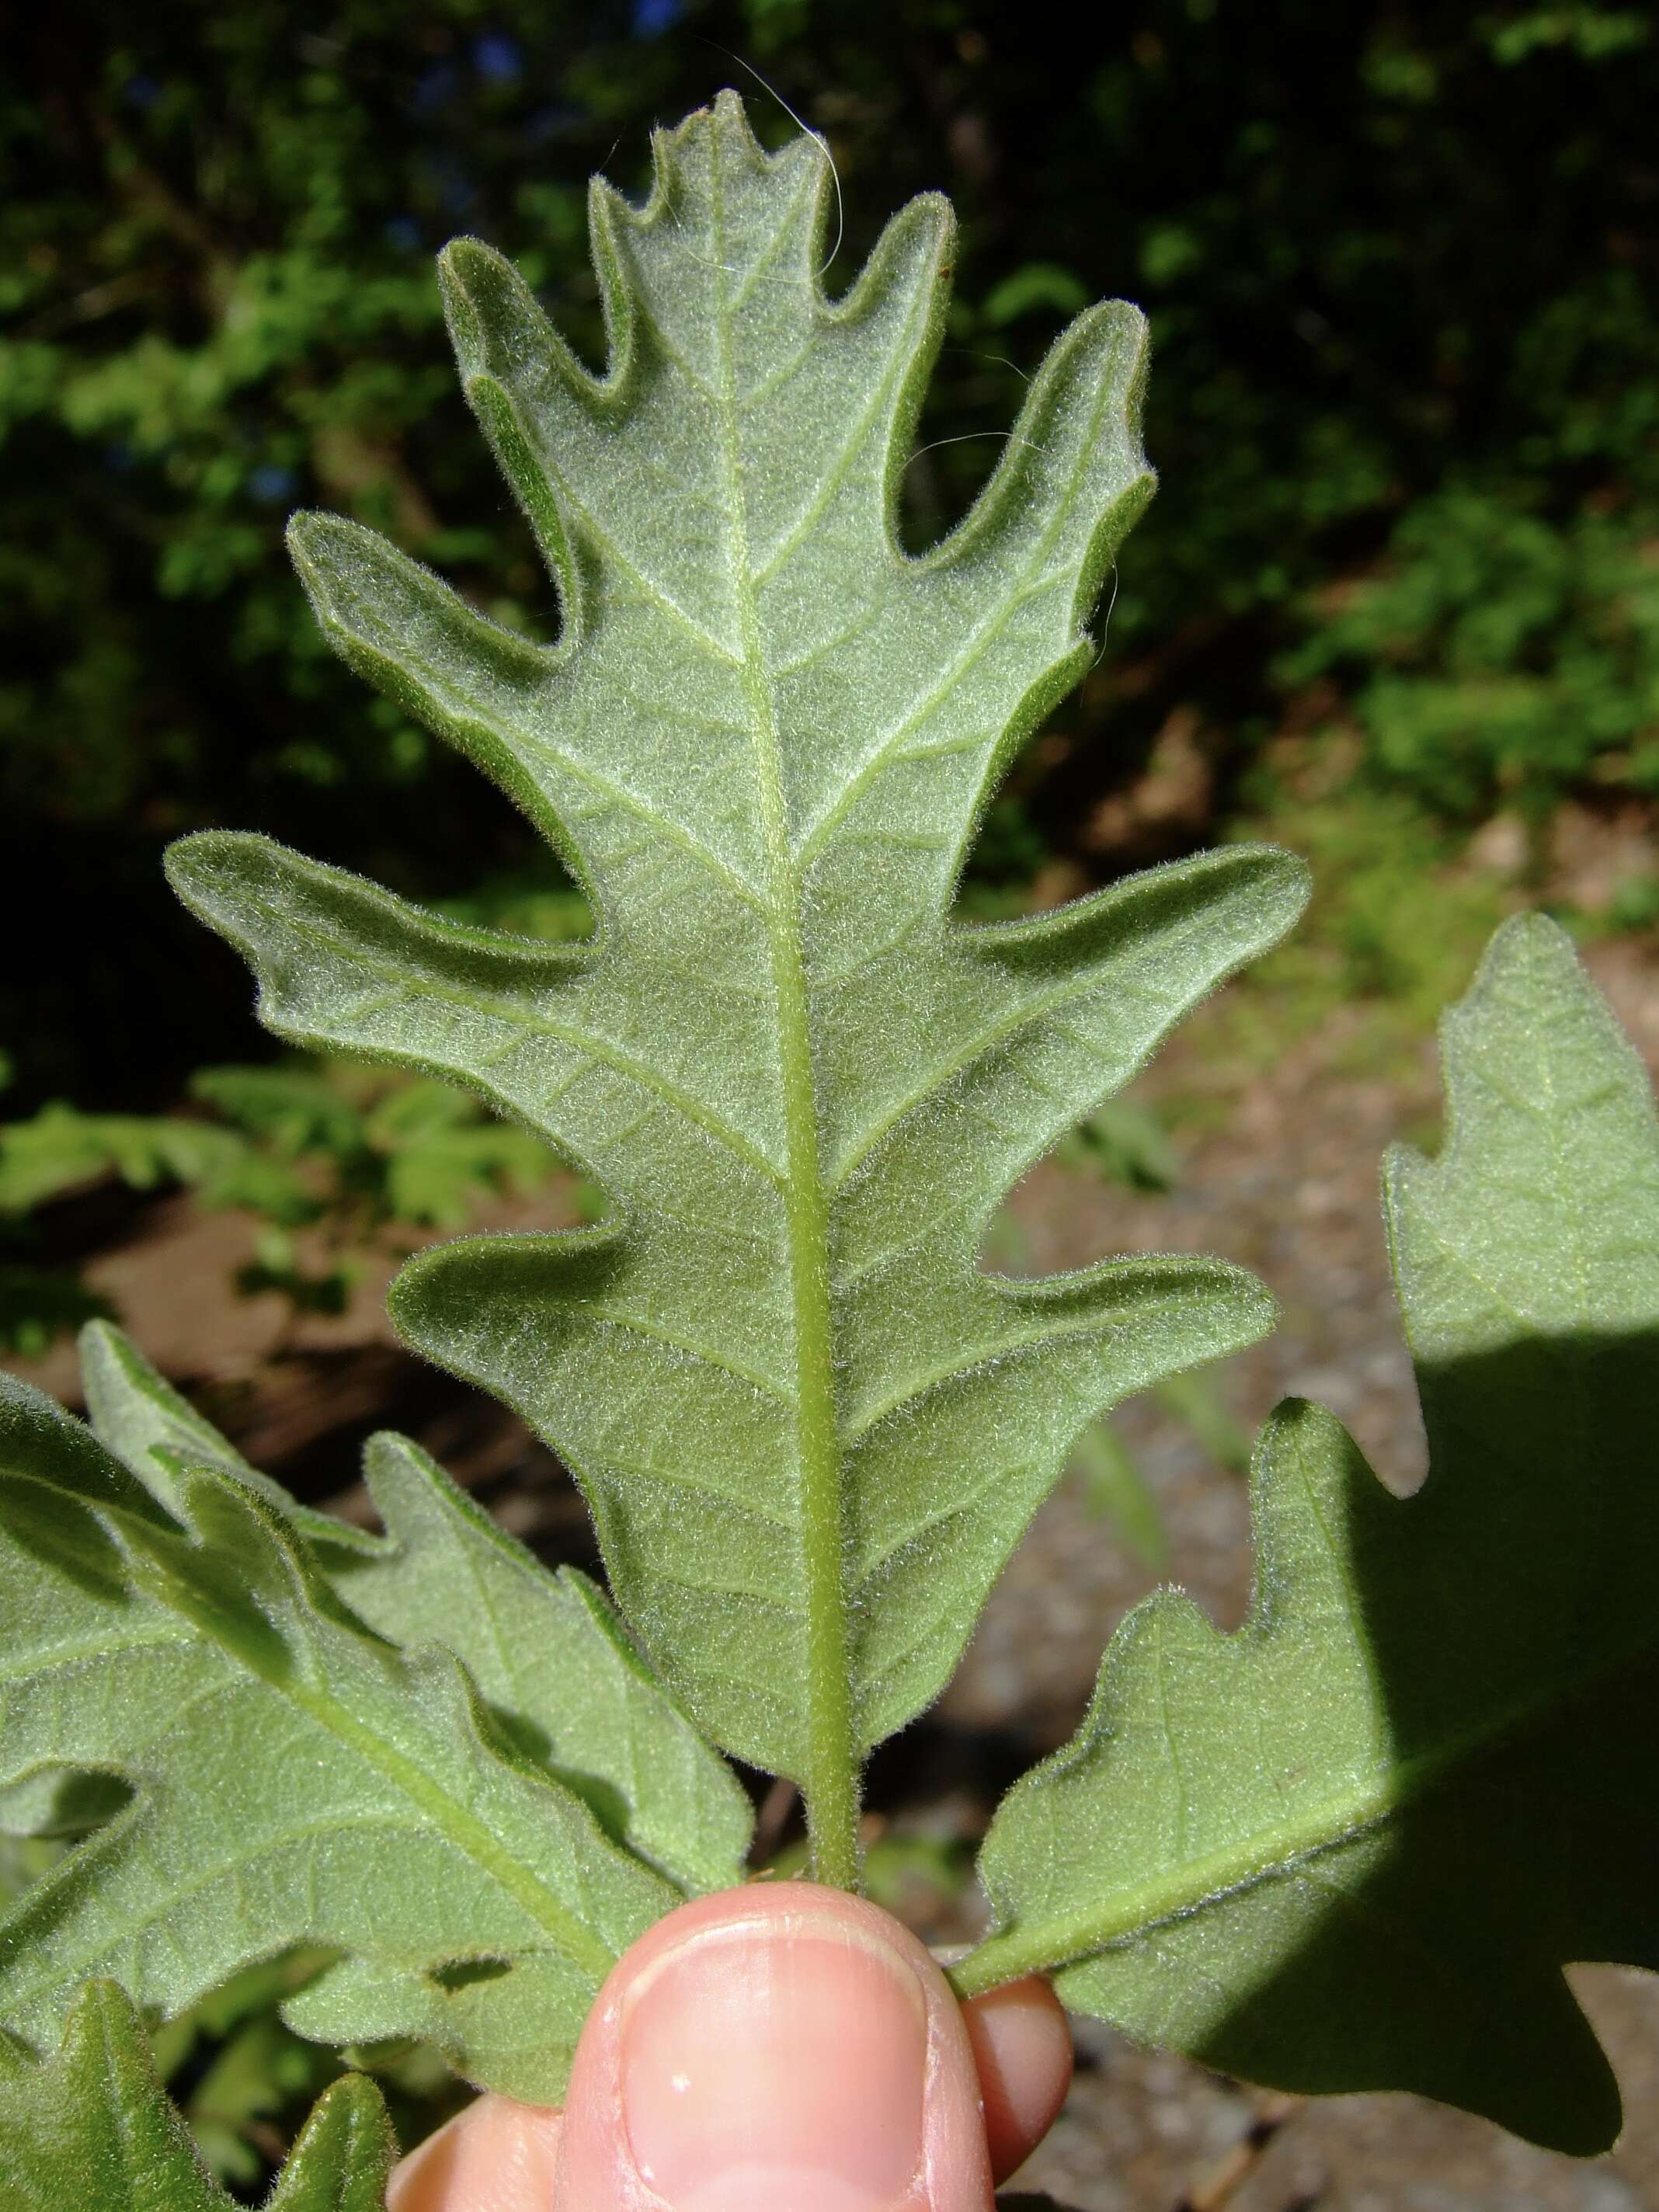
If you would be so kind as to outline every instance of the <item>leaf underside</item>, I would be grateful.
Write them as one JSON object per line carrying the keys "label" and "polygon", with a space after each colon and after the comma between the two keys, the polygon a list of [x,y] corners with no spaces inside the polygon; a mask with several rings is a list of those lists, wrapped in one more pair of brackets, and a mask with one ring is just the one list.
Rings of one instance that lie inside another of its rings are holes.
{"label": "leaf underside", "polygon": [[380,1538],[297,1510],[171,1390],[113,1328],[94,1323],[82,1341],[95,1437],[25,1385],[0,1381],[0,1609],[8,1624],[6,1676],[0,1690],[0,1826],[47,1833],[103,1824],[26,1893],[0,1930],[0,2014],[37,2046],[56,2037],[88,1975],[113,1976],[149,2010],[170,2018],[248,1962],[303,1942],[344,1954],[283,2008],[300,2033],[338,2044],[420,2036],[478,2082],[529,2098],[556,2096],[592,1995],[622,1948],[679,1900],[739,1881],[748,1836],[748,1803],[730,1772],[655,1685],[599,1590],[571,1570],[550,1576],[404,1438],[372,1439],[365,1474],[388,1532]]}
{"label": "leaf underside", "polygon": [[617,1596],[665,1678],[711,1736],[805,1790],[820,1873],[854,1880],[858,1762],[942,1687],[994,1577],[1088,1420],[1129,1391],[1261,1334],[1272,1310],[1249,1277],[1203,1259],[1121,1261],[1036,1284],[992,1279],[976,1263],[987,1220],[1024,1168],[1139,1066],[1183,1011],[1290,926],[1304,895],[1297,863],[1246,848],[1151,872],[1036,921],[970,929],[949,920],[954,885],[984,803],[1018,744],[1088,665],[1087,621],[1115,548],[1152,489],[1137,436],[1144,327],[1121,303],[1086,313],[1054,347],[999,466],[967,521],[926,558],[906,556],[894,530],[897,481],[942,325],[952,225],[944,202],[923,198],[893,220],[851,292],[832,303],[818,283],[827,172],[816,141],[763,155],[732,94],[657,141],[656,191],[639,210],[595,180],[591,229],[611,339],[603,380],[577,363],[509,266],[476,241],[453,245],[440,268],[468,398],[543,545],[563,616],[552,647],[500,629],[380,538],[337,519],[301,518],[294,555],[325,632],[351,665],[495,776],[578,873],[599,921],[591,943],[549,948],[452,921],[257,838],[209,834],[173,848],[175,886],[256,968],[263,1020],[283,1036],[453,1078],[528,1127],[605,1186],[612,1212],[593,1231],[463,1241],[418,1257],[393,1286],[392,1316],[411,1345],[511,1402],[558,1449],[585,1487]]}
{"label": "leaf underside", "polygon": [[[25,2060],[0,2046],[0,2199],[10,2212],[67,2212],[70,2207],[90,2207],[90,2212],[232,2212],[233,2202],[204,2168],[185,2127],[160,2086],[131,2002],[115,1984],[91,1983],[69,2017],[61,2048],[49,2061]],[[319,2100],[266,2202],[265,2212],[381,2212],[395,2144],[383,2104],[373,2084],[360,2075],[337,2081]]]}
{"label": "leaf underside", "polygon": [[117,1328],[91,1323],[80,1336],[82,1376],[92,1426],[99,1439],[171,1509],[179,1464],[217,1468],[258,1491],[307,1539],[323,1569],[361,1620],[390,1642],[408,1648],[438,1640],[458,1656],[508,1732],[533,1760],[554,1768],[597,1808],[616,1835],[691,1896],[727,1887],[740,1880],[752,1821],[747,1798],[727,1766],[664,1698],[599,1590],[574,1567],[550,1573],[410,1440],[387,1431],[370,1438],[364,1453],[364,1484],[386,1533],[382,1536],[298,1505],[278,1485],[257,1471],[159,1375]]}
{"label": "leaf underside", "polygon": [[1607,2147],[1620,2126],[1617,2085],[1560,1969],[1591,1959],[1659,1967],[1659,1499],[1650,1438],[1659,1374],[1659,1135],[1647,1075],[1554,925],[1525,917],[1506,925],[1443,1031],[1450,1133],[1438,1159],[1396,1151],[1384,1172],[1388,1228],[1431,1443],[1431,1477],[1409,1500],[1387,1492],[1332,1415],[1292,1402],[1267,1427],[1253,1468],[1257,1590],[1246,1626],[1224,1637],[1182,1595],[1160,1593],[1127,1619],[1109,1648],[1090,1717],[1077,1739],[1004,1801],[981,1858],[995,1932],[957,1977],[969,1990],[1031,1966],[1057,1965],[1066,2002],[1243,2076],[1295,2091],[1409,2087],[1484,2114],[1543,2145],[1585,2154]]}
{"label": "leaf underside", "polygon": [[[181,895],[249,957],[278,1034],[462,1082],[604,1185],[611,1212],[588,1231],[465,1240],[410,1262],[392,1302],[409,1341],[521,1410],[578,1474],[619,1596],[661,1683],[592,1583],[544,1572],[404,1439],[374,1439],[365,1468],[382,1535],[298,1508],[100,1323],[83,1339],[92,1429],[0,1377],[0,1827],[82,1839],[0,1925],[0,2192],[27,2207],[104,2175],[111,2206],[220,2204],[155,2085],[131,2006],[167,2018],[241,1966],[303,1942],[336,1958],[285,2009],[301,2033],[357,2045],[416,2035],[488,2087],[553,2098],[598,1984],[623,1948],[676,1901],[739,1880],[749,1810],[706,1735],[804,1787],[819,1874],[854,1881],[859,1762],[942,1686],[995,1575],[1083,1429],[1123,1395],[1261,1334],[1271,1309],[1253,1279],[1214,1261],[1154,1257],[1019,1283],[981,1270],[985,1225],[1023,1170],[1139,1066],[1183,1012],[1295,919],[1304,881],[1285,855],[1244,847],[1147,873],[1040,920],[971,929],[950,919],[962,861],[997,778],[1090,658],[1085,626],[1114,550],[1151,490],[1136,433],[1144,337],[1132,309],[1095,309],[1056,343],[1000,464],[966,522],[924,558],[899,547],[896,489],[943,319],[950,212],[924,198],[897,216],[843,300],[821,290],[825,165],[813,141],[763,155],[729,94],[658,142],[656,191],[637,210],[595,183],[592,232],[611,340],[602,380],[578,365],[506,263],[465,240],[441,264],[467,394],[544,547],[563,617],[552,647],[501,630],[371,533],[319,516],[295,524],[294,554],[325,631],[349,663],[495,776],[580,877],[599,925],[591,943],[550,946],[454,922],[255,837],[186,839],[169,864]],[[981,1858],[994,1930],[955,1975],[964,1993],[1051,1966],[1069,2003],[1232,2072],[1291,2089],[1417,2088],[1579,2153],[1617,2132],[1617,2087],[1561,1972],[1583,1958],[1656,1966],[1659,1504],[1641,1443],[1659,1376],[1659,1139],[1645,1077],[1556,930],[1510,924],[1444,1032],[1451,1130],[1442,1157],[1390,1158],[1388,1223],[1434,1468],[1418,1498],[1387,1493],[1332,1416],[1292,1403],[1267,1426],[1252,1469],[1258,1582],[1246,1626],[1223,1637],[1177,1592],[1148,1600],[1113,1639],[1085,1729],[1004,1802]],[[322,2104],[271,2204],[296,2212],[377,2202],[387,2142],[374,2092],[345,2083]]]}

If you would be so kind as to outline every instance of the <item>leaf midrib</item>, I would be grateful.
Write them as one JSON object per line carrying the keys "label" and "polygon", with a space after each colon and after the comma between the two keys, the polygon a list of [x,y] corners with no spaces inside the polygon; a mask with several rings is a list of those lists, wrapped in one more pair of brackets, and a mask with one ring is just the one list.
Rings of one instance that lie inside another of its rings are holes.
{"label": "leaf midrib", "polygon": [[816,1876],[846,1888],[856,1887],[859,1872],[857,1753],[853,1726],[842,1463],[836,1406],[827,1198],[820,1159],[800,896],[783,789],[779,736],[759,616],[757,580],[749,544],[728,277],[721,147],[715,133],[710,147],[711,212],[715,240],[711,276],[718,368],[720,450],[728,520],[731,581],[742,645],[742,681],[750,711],[767,880],[765,904],[777,1013],[785,1152],[784,1196],[794,1325],[796,1437],[805,1639],[802,1674],[805,1739],[801,1783]]}
{"label": "leaf midrib", "polygon": [[[799,844],[802,866],[808,865],[864,792],[896,754],[904,739],[921,726],[985,655],[1009,621],[1030,599],[1040,595],[1064,569],[1044,569],[1032,579],[1040,561],[1045,558],[1076,497],[1103,416],[1117,395],[1111,379],[1103,377],[1092,401],[1088,434],[1080,441],[1061,496],[1054,501],[1048,526],[1030,547],[1018,587],[1007,587],[962,642],[956,655],[919,701],[913,702],[898,723],[881,733],[836,797],[805,830]],[[936,563],[945,551],[960,555],[962,540],[950,540],[933,559]],[[1072,614],[1077,618],[1078,596],[1074,591]],[[1069,649],[1074,654],[1081,640]]]}
{"label": "leaf midrib", "polygon": [[616,1954],[563,1907],[550,1890],[495,1838],[489,1828],[422,1771],[417,1763],[396,1749],[326,1692],[313,1692],[296,1686],[274,1685],[309,1716],[403,1792],[447,1838],[511,1897],[574,1964],[601,1984],[616,1962]]}
{"label": "leaf midrib", "polygon": [[[615,1954],[574,1917],[542,1881],[493,1835],[489,1827],[410,1759],[349,1711],[334,1694],[293,1679],[282,1680],[258,1666],[248,1655],[193,1622],[198,1634],[214,1644],[237,1668],[292,1705],[399,1790],[441,1834],[508,1895],[574,1964],[601,1983],[615,1963]],[[161,1561],[149,1566],[149,1530],[134,1536],[128,1526],[131,1517],[112,1507],[107,1515],[121,1532],[136,1585],[173,1612],[178,1611],[167,1590],[170,1571]]]}
{"label": "leaf midrib", "polygon": [[1456,1767],[1547,1723],[1554,1714],[1618,1675],[1652,1662],[1657,1640],[1651,1630],[1563,1678],[1547,1693],[1516,1698],[1482,1726],[1455,1732],[1439,1746],[1387,1766],[1328,1796],[1291,1820],[1262,1828],[1175,1869],[1115,1891],[1105,1903],[1076,1914],[1058,1914],[1012,1925],[992,1936],[948,1975],[958,1995],[966,1999],[1033,1972],[1053,1972],[1120,1946],[1324,1856],[1403,1812]]}

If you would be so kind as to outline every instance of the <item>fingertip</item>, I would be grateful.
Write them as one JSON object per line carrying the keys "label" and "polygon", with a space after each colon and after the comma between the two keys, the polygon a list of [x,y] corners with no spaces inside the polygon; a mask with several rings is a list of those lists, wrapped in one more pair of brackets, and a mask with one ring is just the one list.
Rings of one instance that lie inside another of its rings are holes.
{"label": "fingertip", "polygon": [[969,2000],[962,2011],[978,2074],[994,2179],[999,2185],[1012,2174],[1045,2136],[1060,2110],[1070,2086],[1073,2064],[1073,2039],[1065,2013],[1047,1980],[1033,1974]]}
{"label": "fingertip", "polygon": [[[560,2205],[596,2212],[630,2212],[645,2203],[775,2205],[785,2184],[798,2204],[878,2205],[893,2212],[984,2212],[992,2184],[1012,2173],[1040,2141],[1064,2101],[1073,2067],[1066,2018],[1046,1981],[1029,1977],[957,2007],[933,1961],[908,1931],[866,1902],[793,1883],[702,1900],[661,1922],[617,1968],[583,2035],[562,2162],[560,2114],[485,2095],[402,2162],[391,2183],[387,2212],[548,2212],[558,2179]],[[727,2181],[715,2172],[737,2149],[744,2172]]]}
{"label": "fingertip", "polygon": [[651,1929],[611,1975],[584,2031],[573,2073],[556,2203],[562,2212],[988,2212],[991,2185],[973,2056],[959,2008],[935,1962],[909,1931],[869,1903],[809,1882],[758,1885],[684,1906]]}
{"label": "fingertip", "polygon": [[397,2166],[386,2199],[388,2212],[548,2212],[552,2203],[561,2122],[558,2112],[485,2094],[424,2142]]}

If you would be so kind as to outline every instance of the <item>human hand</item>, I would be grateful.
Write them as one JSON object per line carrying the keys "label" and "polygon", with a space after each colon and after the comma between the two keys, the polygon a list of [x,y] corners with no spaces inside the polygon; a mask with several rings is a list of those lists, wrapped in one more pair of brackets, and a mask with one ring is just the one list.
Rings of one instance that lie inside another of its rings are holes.
{"label": "human hand", "polygon": [[1045,2133],[1065,2097],[1073,2063],[1066,2018],[1048,1985],[1034,1977],[960,2006],[927,1949],[887,1912],[843,1893],[805,1883],[757,1885],[687,1904],[653,1927],[616,1966],[580,2038],[563,2115],[486,2094],[402,2162],[392,2179],[387,2212],[988,2212],[993,2185],[1013,2171]]}

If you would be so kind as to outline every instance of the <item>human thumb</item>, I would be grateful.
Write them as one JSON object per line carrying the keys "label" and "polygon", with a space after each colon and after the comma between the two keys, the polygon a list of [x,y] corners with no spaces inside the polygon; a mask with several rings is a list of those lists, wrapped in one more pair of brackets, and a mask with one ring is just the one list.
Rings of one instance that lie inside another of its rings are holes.
{"label": "human thumb", "polygon": [[554,2192],[555,2212],[989,2212],[992,2181],[978,2072],[963,2014],[942,1974],[922,1945],[884,1911],[845,1893],[803,1882],[752,1886],[682,1906],[634,1947],[610,1977],[581,2038],[570,2083]]}

